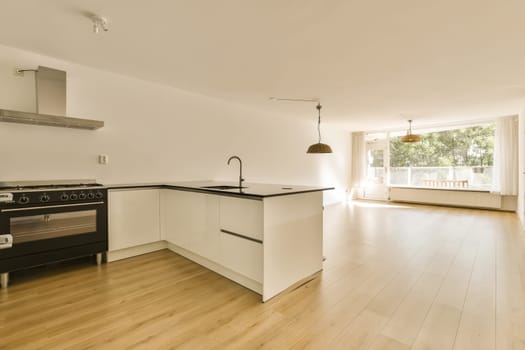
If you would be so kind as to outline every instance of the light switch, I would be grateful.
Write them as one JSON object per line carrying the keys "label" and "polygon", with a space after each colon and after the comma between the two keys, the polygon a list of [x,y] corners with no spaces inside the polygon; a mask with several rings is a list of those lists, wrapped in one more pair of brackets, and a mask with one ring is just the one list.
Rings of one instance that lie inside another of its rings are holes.
{"label": "light switch", "polygon": [[109,156],[105,154],[102,154],[98,156],[98,160],[99,164],[107,165],[109,162]]}

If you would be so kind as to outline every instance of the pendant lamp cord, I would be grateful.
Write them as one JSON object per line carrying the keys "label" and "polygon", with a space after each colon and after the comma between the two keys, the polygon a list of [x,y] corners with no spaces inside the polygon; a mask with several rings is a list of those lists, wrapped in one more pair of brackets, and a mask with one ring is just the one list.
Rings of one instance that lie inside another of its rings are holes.
{"label": "pendant lamp cord", "polygon": [[321,117],[321,109],[322,107],[320,103],[318,103],[316,107],[318,110],[318,125],[317,127],[318,131],[318,135],[319,143],[321,143],[321,133],[320,129]]}

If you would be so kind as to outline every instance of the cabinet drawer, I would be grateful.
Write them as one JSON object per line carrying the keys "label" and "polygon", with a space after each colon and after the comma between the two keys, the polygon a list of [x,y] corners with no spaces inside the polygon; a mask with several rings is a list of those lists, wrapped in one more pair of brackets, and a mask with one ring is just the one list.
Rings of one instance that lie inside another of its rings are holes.
{"label": "cabinet drawer", "polygon": [[248,199],[244,199],[225,197],[220,197],[220,228],[229,231],[234,232],[243,236],[254,238],[263,242],[263,205],[262,201]]}
{"label": "cabinet drawer", "polygon": [[221,263],[222,265],[242,275],[261,283],[263,279],[263,245],[260,243],[223,232],[220,232]]}

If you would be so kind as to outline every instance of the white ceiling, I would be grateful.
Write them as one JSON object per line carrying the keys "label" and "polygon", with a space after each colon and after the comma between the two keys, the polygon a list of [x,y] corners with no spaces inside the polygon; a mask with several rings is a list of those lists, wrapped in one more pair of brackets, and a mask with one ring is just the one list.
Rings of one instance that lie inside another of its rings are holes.
{"label": "white ceiling", "polygon": [[[323,121],[341,125],[351,130],[365,130],[406,126],[405,119],[415,118],[414,126],[448,120],[477,119],[518,113],[525,104],[525,31],[524,26],[525,0],[400,0],[364,1],[342,0],[110,0],[1,0],[0,43],[91,66],[132,76],[223,99],[273,113],[315,120],[315,105],[268,101],[269,96],[306,98],[319,97],[323,104]],[[96,13],[110,19],[110,32],[94,35],[87,13]]]}

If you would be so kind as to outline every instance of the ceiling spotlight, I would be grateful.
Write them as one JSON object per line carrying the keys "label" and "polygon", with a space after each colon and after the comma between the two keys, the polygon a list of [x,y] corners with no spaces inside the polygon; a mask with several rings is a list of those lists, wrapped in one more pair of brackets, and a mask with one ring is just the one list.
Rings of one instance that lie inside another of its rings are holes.
{"label": "ceiling spotlight", "polygon": [[95,15],[91,17],[91,18],[93,25],[93,31],[96,35],[97,34],[102,30],[106,32],[109,30],[108,27],[108,21],[106,18],[99,16]]}

